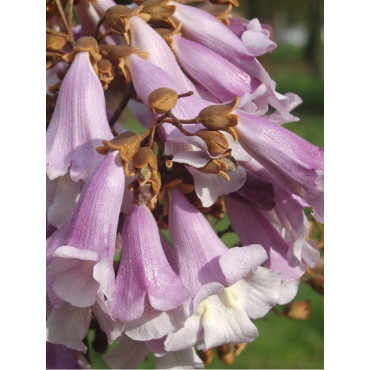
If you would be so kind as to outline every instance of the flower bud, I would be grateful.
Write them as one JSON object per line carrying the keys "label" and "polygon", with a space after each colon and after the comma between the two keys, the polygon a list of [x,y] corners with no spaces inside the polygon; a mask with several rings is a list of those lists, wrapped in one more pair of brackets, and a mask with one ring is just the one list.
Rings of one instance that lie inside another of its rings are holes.
{"label": "flower bud", "polygon": [[124,164],[124,170],[126,176],[130,176],[129,164],[132,159],[139,150],[142,139],[140,135],[135,133],[131,131],[127,131],[119,135],[113,139],[109,141],[105,140],[102,141],[103,147],[96,148],[96,151],[101,154],[105,155],[111,150],[120,150],[120,156]]}
{"label": "flower bud", "polygon": [[228,149],[229,144],[227,138],[221,133],[217,131],[203,130],[199,130],[194,134],[204,140],[207,144],[208,150],[211,154],[221,154],[225,153]]}
{"label": "flower bud", "polygon": [[146,0],[142,3],[143,7],[143,12],[150,15],[150,19],[149,22],[152,26],[157,27],[163,27],[169,26],[173,29],[175,26],[174,22],[170,18],[174,13],[176,11],[176,7],[173,5],[169,5],[169,0]]}
{"label": "flower bud", "polygon": [[230,113],[235,109],[239,102],[239,98],[237,96],[231,103],[223,105],[212,105],[205,108],[199,113],[197,121],[201,122],[204,126],[211,130],[224,130],[227,128],[236,126],[239,122],[239,118],[237,114]]}
{"label": "flower bud", "polygon": [[293,319],[300,320],[304,320],[308,319],[312,311],[312,310],[309,306],[311,301],[307,300],[305,301],[296,301],[284,307],[283,312],[286,317]]}
{"label": "flower bud", "polygon": [[148,103],[154,113],[158,114],[162,114],[168,112],[176,106],[178,98],[178,95],[176,91],[169,88],[163,87],[164,88],[159,88],[155,90],[149,95],[148,99]]}
{"label": "flower bud", "polygon": [[117,32],[121,34],[125,37],[127,44],[130,44],[128,33],[130,25],[129,26],[128,18],[135,16],[139,16],[146,21],[150,20],[150,15],[141,13],[143,9],[142,5],[136,8],[137,9],[132,9],[126,6],[122,5],[117,5],[107,9],[104,15],[104,18],[112,29]]}
{"label": "flower bud", "polygon": [[106,59],[102,59],[97,63],[98,71],[99,78],[102,83],[104,90],[107,90],[109,84],[114,78],[114,69],[112,63]]}
{"label": "flower bud", "polygon": [[212,130],[223,130],[229,132],[233,137],[236,141],[238,138],[237,133],[232,127],[236,126],[239,122],[239,116],[234,113],[230,113],[239,105],[239,97],[237,97],[228,104],[220,105],[212,105],[202,109],[196,118],[194,122],[202,123],[207,129]]}

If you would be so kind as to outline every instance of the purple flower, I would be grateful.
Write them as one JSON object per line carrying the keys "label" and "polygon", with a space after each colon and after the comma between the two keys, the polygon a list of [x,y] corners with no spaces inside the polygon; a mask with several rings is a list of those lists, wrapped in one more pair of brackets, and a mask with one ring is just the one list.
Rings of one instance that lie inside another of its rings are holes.
{"label": "purple flower", "polygon": [[165,342],[165,348],[169,351],[180,351],[195,345],[202,349],[207,349],[225,343],[236,343],[254,340],[258,333],[250,319],[264,316],[279,299],[280,279],[280,274],[259,266],[265,261],[267,256],[262,247],[256,244],[238,248],[227,249],[202,214],[176,189],[170,189],[169,225],[171,238],[178,262],[180,277],[192,294],[193,299],[191,309],[192,314],[186,321],[183,327],[175,332],[169,333]]}
{"label": "purple flower", "polygon": [[304,199],[308,204],[314,208],[314,215],[319,221],[323,221],[324,215],[324,206],[323,202],[324,186],[324,178],[323,149],[312,144],[282,127],[266,119],[254,116],[238,110],[236,111],[240,118],[240,122],[236,127],[239,137],[240,143],[245,150],[249,154],[263,166],[267,169],[270,174],[284,187],[292,193]]}
{"label": "purple flower", "polygon": [[48,128],[46,136],[47,142],[47,175],[52,180],[66,174],[68,170],[73,181],[86,180],[102,161],[103,157],[94,150],[104,139],[109,140],[113,138],[107,119],[105,104],[104,91],[90,61],[90,52],[77,52],[72,64],[63,80],[58,97],[54,113]]}
{"label": "purple flower", "polygon": [[189,298],[189,293],[178,276],[170,266],[162,246],[159,231],[155,219],[149,210],[143,205],[133,206],[131,213],[127,215],[122,229],[123,247],[121,261],[116,280],[111,307],[112,316],[116,319],[126,323],[125,331],[128,336],[134,339],[145,340],[161,338],[176,327],[176,314],[182,315],[183,307],[179,307]]}
{"label": "purple flower", "polygon": [[59,306],[65,301],[77,307],[88,307],[94,305],[98,293],[110,299],[114,281],[113,261],[118,220],[122,202],[125,182],[122,164],[117,152],[112,152],[105,157],[103,161],[84,188],[73,216],[61,228],[54,232],[47,242],[47,280],[49,297],[54,305]]}

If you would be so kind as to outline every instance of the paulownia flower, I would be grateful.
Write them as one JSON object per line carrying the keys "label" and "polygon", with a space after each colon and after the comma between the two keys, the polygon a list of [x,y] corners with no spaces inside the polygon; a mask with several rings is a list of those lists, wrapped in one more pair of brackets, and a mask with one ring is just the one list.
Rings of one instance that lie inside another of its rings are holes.
{"label": "paulownia flower", "polygon": [[252,341],[259,334],[250,319],[264,316],[279,299],[280,279],[280,274],[265,268],[259,267],[266,259],[267,255],[261,246],[256,244],[247,246],[228,249],[218,237],[206,219],[181,193],[178,189],[169,189],[170,198],[169,219],[169,226],[171,238],[178,262],[180,276],[185,285],[191,292],[193,299],[191,309],[192,315],[186,321],[183,327],[175,332],[169,333],[165,342],[165,348],[169,351],[179,351],[196,345],[201,349],[207,349],[225,343],[234,343]]}
{"label": "paulownia flower", "polygon": [[143,205],[135,205],[125,219],[122,231],[123,247],[120,265],[117,275],[111,306],[112,317],[125,323],[125,332],[129,337],[139,340],[147,340],[161,338],[181,324],[181,319],[185,314],[185,309],[182,304],[189,299],[189,292],[169,264],[162,246],[158,227],[152,213]]}
{"label": "paulownia flower", "polygon": [[[89,51],[77,51],[73,61],[62,83],[58,96],[57,103],[46,134],[47,161],[47,175],[52,180],[58,177],[65,175],[68,171],[73,181],[86,180],[94,171],[104,158],[95,151],[103,139],[109,140],[113,138],[107,119],[104,91],[91,63]],[[94,39],[89,38],[92,44],[97,44]]]}
{"label": "paulownia flower", "polygon": [[121,160],[116,152],[110,152],[106,157],[84,188],[73,216],[47,240],[47,280],[49,297],[54,306],[59,306],[65,301],[76,307],[89,307],[95,303],[97,294],[110,299],[114,281],[113,261],[118,220],[124,192],[125,180]]}

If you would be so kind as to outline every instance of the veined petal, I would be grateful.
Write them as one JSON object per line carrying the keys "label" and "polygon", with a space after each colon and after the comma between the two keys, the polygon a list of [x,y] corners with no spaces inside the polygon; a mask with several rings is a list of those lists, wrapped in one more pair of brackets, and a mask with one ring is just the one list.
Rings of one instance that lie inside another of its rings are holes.
{"label": "veined petal", "polygon": [[241,38],[246,48],[252,55],[256,57],[264,54],[276,48],[277,47],[276,43],[271,40],[269,32],[267,30],[263,29],[258,19],[254,19],[250,20],[245,31],[242,33]]}
{"label": "veined petal", "polygon": [[122,164],[117,152],[113,152],[104,157],[102,156],[104,160],[84,188],[75,211],[73,217],[50,237],[47,242],[47,258],[50,263],[53,252],[60,246],[67,245],[78,248],[97,252],[101,255],[105,254],[113,257],[118,219],[123,197],[125,182],[125,178],[122,167]]}
{"label": "veined petal", "polygon": [[268,259],[265,263],[266,266],[274,270],[282,273],[282,279],[287,280],[300,278],[303,274],[305,270],[305,265],[300,266],[297,262],[291,266],[288,261],[288,256],[289,246],[287,243],[261,211],[257,209],[238,202],[233,199],[227,198],[225,202],[228,214],[233,227],[239,236],[243,244],[246,245],[258,243],[264,247],[268,255]]}
{"label": "veined petal", "polygon": [[203,10],[195,7],[173,2],[172,4],[176,6],[176,11],[173,16],[182,23],[181,32],[186,38],[203,45],[214,51],[219,55],[229,60],[250,75],[269,85],[270,87],[275,88],[275,84],[257,60],[247,49],[242,42],[231,30],[215,17]]}
{"label": "veined petal", "polygon": [[[212,282],[218,282],[224,285],[226,284],[225,278],[218,263],[218,257],[226,252],[227,248],[217,235],[209,223],[205,218],[185,197],[178,189],[174,188],[169,190],[170,199],[169,214],[169,228],[172,242],[176,255],[179,266],[179,274],[185,286],[189,289],[193,296],[197,293],[201,285]],[[201,277],[198,273],[202,271]]]}
{"label": "veined petal", "polygon": [[261,245],[255,244],[242,247],[235,247],[231,248],[223,255],[219,258],[219,263],[224,274],[227,278],[227,284],[231,285],[243,278],[251,272],[253,272],[259,266],[268,258],[267,254]]}
{"label": "veined petal", "polygon": [[[176,80],[165,71],[164,70],[134,54],[132,54],[127,57],[127,64],[131,73],[135,89],[144,104],[148,105],[148,98],[151,92],[158,88],[165,87],[175,90],[178,94],[185,93],[189,91],[181,82]],[[182,119],[190,119],[196,117],[201,110],[210,104],[210,103],[194,95],[178,100],[173,112],[176,116]],[[204,127],[202,125],[198,125],[199,129]]]}
{"label": "veined petal", "polygon": [[104,93],[100,82],[92,67],[89,57],[89,52],[78,52],[74,60],[62,82],[55,109],[46,134],[47,144],[47,175],[51,180],[64,175],[70,170],[70,175],[73,181],[86,180],[98,166],[104,158],[94,150],[100,145],[102,139],[111,140],[113,136],[110,130],[106,114]]}
{"label": "veined petal", "polygon": [[186,71],[190,75],[197,81],[208,89],[214,95],[223,102],[228,102],[238,96],[242,97],[246,94],[251,93],[251,80],[250,76],[230,62],[211,50],[204,46],[195,42],[186,39],[179,36],[174,36],[173,39],[174,50],[179,61],[182,66]]}
{"label": "veined petal", "polygon": [[174,309],[163,311],[155,310],[146,299],[144,312],[142,316],[134,320],[127,322],[125,326],[125,333],[134,340],[147,341],[164,337],[169,333],[176,330],[183,326],[185,320],[189,317],[190,313],[189,308],[190,300],[179,306]]}
{"label": "veined petal", "polygon": [[91,318],[91,313],[89,309],[85,308],[77,308],[65,303],[60,309],[53,308],[47,319],[47,324],[46,341],[56,344],[62,344],[69,348],[86,353],[87,348],[82,341],[87,334]]}
{"label": "veined petal", "polygon": [[91,278],[94,266],[98,259],[98,254],[92,251],[82,250],[73,247],[63,246],[54,251],[53,259],[48,268],[48,278],[53,280],[53,289],[56,294],[65,301],[76,307],[88,307],[94,304],[99,286],[98,282]]}
{"label": "veined petal", "polygon": [[145,206],[133,206],[132,211],[126,218],[122,229],[123,245],[122,257],[116,280],[116,287],[114,292],[111,310],[113,317],[123,321],[131,321],[137,319],[144,314],[144,298],[148,297],[151,307],[160,311],[165,311],[173,309],[189,298],[189,293],[170,266],[165,256],[160,239],[159,231],[155,219]]}
{"label": "veined petal", "polygon": [[246,178],[246,171],[240,166],[235,170],[228,173],[230,180],[227,180],[221,176],[214,174],[203,173],[195,168],[187,166],[188,171],[192,174],[194,181],[195,191],[200,200],[201,200],[204,207],[208,207],[215,203],[219,196],[231,193],[237,190],[242,187],[245,182]]}
{"label": "veined petal", "polygon": [[49,265],[47,269],[47,284],[50,298],[55,304],[60,305],[62,299],[78,307],[87,307],[94,304],[99,290],[109,299],[114,282],[113,260],[114,256],[118,219],[123,197],[125,178],[118,152],[112,152],[106,156],[104,160],[85,186],[73,216],[59,229],[52,234],[47,241],[47,261]]}
{"label": "veined petal", "polygon": [[316,210],[319,215],[323,216],[323,197],[324,185],[323,162],[323,149],[319,148],[280,126],[273,123],[263,118],[252,116],[243,112],[238,111],[241,121],[237,127],[240,138],[240,143],[248,153],[264,166],[278,182],[291,192],[301,197]]}
{"label": "veined petal", "polygon": [[140,51],[149,53],[149,61],[160,68],[164,70],[187,89],[196,92],[196,89],[194,85],[186,76],[179,66],[173,53],[162,36],[161,36],[149,25],[139,17],[135,16],[129,18],[131,43],[134,46],[138,47]]}

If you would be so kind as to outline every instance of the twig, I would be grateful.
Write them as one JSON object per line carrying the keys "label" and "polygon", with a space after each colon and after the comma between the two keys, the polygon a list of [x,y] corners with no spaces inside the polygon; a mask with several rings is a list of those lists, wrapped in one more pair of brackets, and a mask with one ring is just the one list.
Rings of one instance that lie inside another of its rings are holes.
{"label": "twig", "polygon": [[72,27],[73,11],[73,6],[74,0],[69,0],[68,15],[68,23],[70,27]]}
{"label": "twig", "polygon": [[60,0],[55,0],[56,4],[57,4],[58,10],[62,19],[62,21],[67,32],[69,37],[68,36],[68,40],[71,44],[73,46],[75,42],[74,43],[74,38],[71,25],[68,22],[65,15],[63,7],[61,5]]}
{"label": "twig", "polygon": [[47,51],[46,54],[47,58],[48,56],[51,57],[58,57],[62,58],[63,56],[63,54],[59,52],[55,52]]}
{"label": "twig", "polygon": [[54,35],[63,37],[67,39],[69,38],[69,35],[63,32],[58,31],[47,26],[46,27],[46,32],[50,34],[53,34]]}

